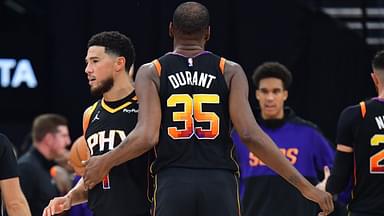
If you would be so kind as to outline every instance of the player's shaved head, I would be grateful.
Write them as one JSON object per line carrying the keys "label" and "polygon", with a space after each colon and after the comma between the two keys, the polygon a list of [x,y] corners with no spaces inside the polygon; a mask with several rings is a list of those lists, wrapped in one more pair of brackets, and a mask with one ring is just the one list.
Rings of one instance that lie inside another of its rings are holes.
{"label": "player's shaved head", "polygon": [[173,15],[173,26],[175,30],[183,34],[193,34],[202,33],[208,28],[210,19],[208,9],[203,5],[199,3],[195,2],[186,2],[179,5],[176,9]]}

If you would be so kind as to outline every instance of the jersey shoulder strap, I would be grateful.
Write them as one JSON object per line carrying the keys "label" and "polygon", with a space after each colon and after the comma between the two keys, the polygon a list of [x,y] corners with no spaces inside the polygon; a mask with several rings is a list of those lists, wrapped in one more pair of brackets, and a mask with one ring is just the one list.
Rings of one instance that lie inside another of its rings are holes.
{"label": "jersey shoulder strap", "polygon": [[225,65],[226,59],[222,57],[220,59],[219,66],[221,73],[224,74]]}
{"label": "jersey shoulder strap", "polygon": [[363,101],[360,102],[360,108],[362,117],[364,120],[366,113],[366,103]]}
{"label": "jersey shoulder strap", "polygon": [[83,118],[83,133],[85,136],[85,133],[89,125],[90,119],[92,114],[96,108],[98,103],[100,102],[98,101],[96,101],[93,105],[89,107],[84,111]]}
{"label": "jersey shoulder strap", "polygon": [[161,64],[159,60],[157,59],[156,59],[151,62],[154,64],[156,71],[159,77],[161,74]]}

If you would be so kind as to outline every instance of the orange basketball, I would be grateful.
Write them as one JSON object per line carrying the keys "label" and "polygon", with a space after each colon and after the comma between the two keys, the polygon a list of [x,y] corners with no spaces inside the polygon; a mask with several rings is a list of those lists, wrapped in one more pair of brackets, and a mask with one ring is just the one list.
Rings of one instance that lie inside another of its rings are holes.
{"label": "orange basketball", "polygon": [[78,138],[75,141],[72,145],[69,155],[69,163],[80,176],[83,172],[84,166],[81,161],[85,161],[89,159],[90,155],[90,153],[87,145],[84,136],[82,136]]}

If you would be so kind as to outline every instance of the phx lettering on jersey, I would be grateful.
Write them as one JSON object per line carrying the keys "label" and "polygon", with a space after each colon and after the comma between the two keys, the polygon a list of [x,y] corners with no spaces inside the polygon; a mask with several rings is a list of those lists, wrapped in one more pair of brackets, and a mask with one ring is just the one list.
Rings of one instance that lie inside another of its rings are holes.
{"label": "phx lettering on jersey", "polygon": [[212,81],[216,79],[216,77],[212,75],[205,73],[196,71],[192,72],[188,71],[183,71],[185,72],[180,72],[168,76],[168,79],[172,85],[174,89],[176,89],[182,86],[189,85],[194,86],[198,86],[206,88],[210,88]]}
{"label": "phx lettering on jersey", "polygon": [[[115,143],[118,144],[123,140],[125,139],[126,135],[124,131],[122,130],[109,130],[109,133],[107,138],[106,135],[106,131],[100,131],[91,135],[87,138],[87,143],[90,150],[90,154],[94,156],[94,151],[100,152],[113,150],[115,146]],[[120,138],[117,141],[119,142],[116,142],[116,137]],[[94,149],[97,148],[99,149]]]}
{"label": "phx lettering on jersey", "polygon": [[[280,148],[281,153],[289,160],[292,165],[295,165],[297,161],[297,159],[299,152],[298,148],[290,148],[284,149],[286,148]],[[259,159],[251,152],[249,152],[249,164],[251,167],[262,166],[267,166]]]}

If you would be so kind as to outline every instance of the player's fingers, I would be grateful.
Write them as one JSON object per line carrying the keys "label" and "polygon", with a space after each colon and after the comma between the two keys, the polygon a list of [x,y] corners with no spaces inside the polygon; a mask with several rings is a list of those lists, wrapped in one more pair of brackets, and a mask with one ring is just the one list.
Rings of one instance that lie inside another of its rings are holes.
{"label": "player's fingers", "polygon": [[50,211],[51,215],[54,215],[56,211],[55,210],[55,205],[52,205],[50,209],[51,213]]}
{"label": "player's fingers", "polygon": [[330,170],[328,166],[324,166],[324,178],[327,179],[330,175]]}
{"label": "player's fingers", "polygon": [[92,182],[88,179],[85,179],[84,177],[84,185],[87,191],[88,190],[89,190],[93,188],[93,186]]}
{"label": "player's fingers", "polygon": [[323,215],[327,215],[331,213],[333,210],[334,209],[333,202],[331,194],[327,193],[327,195],[322,202],[321,209],[322,209],[322,213]]}
{"label": "player's fingers", "polygon": [[81,162],[85,167],[87,165],[89,160],[82,160]]}
{"label": "player's fingers", "polygon": [[42,216],[48,216],[47,212],[47,208],[48,207],[44,208]]}
{"label": "player's fingers", "polygon": [[330,213],[334,211],[334,204],[332,195],[329,193],[328,192],[328,197],[329,197],[327,201],[329,206],[329,212],[327,213]]}

